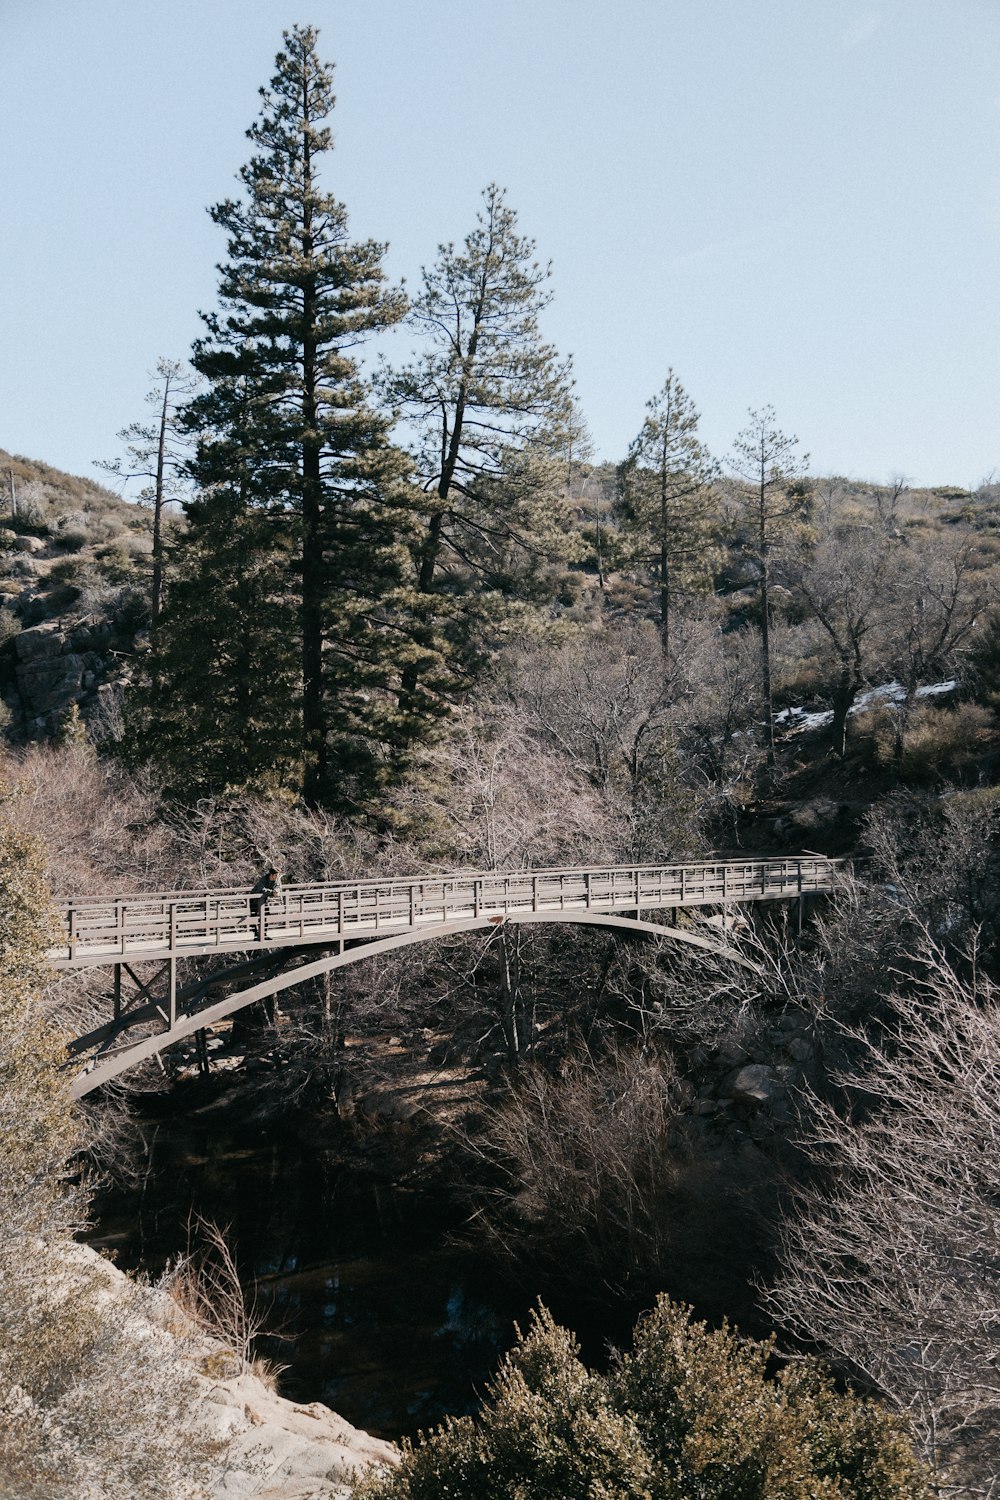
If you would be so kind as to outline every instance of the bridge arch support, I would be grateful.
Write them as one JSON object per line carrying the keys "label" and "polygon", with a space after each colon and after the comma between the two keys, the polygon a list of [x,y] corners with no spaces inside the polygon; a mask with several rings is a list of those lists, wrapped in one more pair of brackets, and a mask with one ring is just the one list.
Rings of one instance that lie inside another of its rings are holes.
{"label": "bridge arch support", "polygon": [[[497,916],[467,918],[369,939],[303,964],[295,964],[205,1006],[196,1002],[221,979],[239,973],[239,969],[207,976],[192,993],[191,1009],[178,1011],[166,1029],[110,1050],[130,1026],[164,1015],[155,1004],[145,1005],[123,1017],[121,1025],[109,1024],[76,1041],[75,1050],[82,1053],[90,1043],[96,1050],[70,1084],[73,1098],[80,1098],[135,1066],[200,1031],[226,1020],[242,1009],[314,978],[365,959],[418,943],[502,925],[568,924],[618,930],[631,935],[658,938],[721,956],[754,971],[754,964],[727,946],[695,932],[637,918],[604,912],[526,911]],[[285,950],[290,959],[294,950]]]}

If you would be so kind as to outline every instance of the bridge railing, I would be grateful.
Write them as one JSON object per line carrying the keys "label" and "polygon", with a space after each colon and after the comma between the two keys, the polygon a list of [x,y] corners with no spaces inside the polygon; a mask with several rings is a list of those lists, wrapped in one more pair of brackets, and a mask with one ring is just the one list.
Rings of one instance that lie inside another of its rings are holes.
{"label": "bridge railing", "polygon": [[598,867],[517,872],[455,873],[403,879],[352,881],[290,886],[264,904],[252,892],[234,890],[175,892],[68,900],[63,907],[63,937],[50,954],[58,966],[163,956],[333,941],[432,924],[561,911],[635,911],[777,899],[832,890],[838,862],[813,856],[775,860],[724,861],[654,867]]}

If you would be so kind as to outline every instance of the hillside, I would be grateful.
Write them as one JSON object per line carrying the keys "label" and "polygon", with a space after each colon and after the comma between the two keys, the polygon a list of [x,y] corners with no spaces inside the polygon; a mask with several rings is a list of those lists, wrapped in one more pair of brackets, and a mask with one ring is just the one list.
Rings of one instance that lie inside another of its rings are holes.
{"label": "hillside", "polygon": [[43,462],[0,452],[0,714],[8,737],[17,743],[57,735],[68,709],[76,702],[94,740],[116,736],[121,717],[122,685],[148,623],[147,578],[152,542],[149,514],[91,479],[66,474]]}

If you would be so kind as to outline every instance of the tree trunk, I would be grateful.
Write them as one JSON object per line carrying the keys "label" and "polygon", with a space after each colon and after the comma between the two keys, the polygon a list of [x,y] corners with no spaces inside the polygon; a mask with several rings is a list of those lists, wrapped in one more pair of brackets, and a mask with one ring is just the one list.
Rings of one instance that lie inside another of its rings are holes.
{"label": "tree trunk", "polygon": [[154,493],[151,604],[151,637],[155,632],[161,611],[163,565],[162,544],[162,521],[167,424],[169,410],[170,374],[164,376],[164,387],[160,421]]}
{"label": "tree trunk", "polygon": [[[328,778],[328,754],[323,675],[323,610],[324,576],[321,520],[322,516],[321,449],[314,436],[317,430],[317,301],[315,281],[310,275],[303,283],[303,332],[302,355],[303,394],[302,413],[304,438],[301,451],[302,473],[302,687],[303,691],[302,726],[304,760],[303,793],[308,804],[316,805],[326,793]],[[304,131],[303,196],[305,200],[301,253],[306,264],[313,261],[312,211],[308,201],[312,186],[309,135]],[[303,119],[309,121],[308,87],[303,87]]]}
{"label": "tree trunk", "polygon": [[775,739],[769,627],[769,587],[768,562],[766,554],[762,561],[762,572],[760,589],[761,605],[762,675],[763,692],[765,703],[765,728],[767,765],[772,768],[775,763]]}
{"label": "tree trunk", "polygon": [[857,684],[849,662],[844,661],[842,665],[839,680],[833,696],[832,748],[835,754],[842,758],[846,755],[846,746],[847,730],[850,710],[857,692]]}
{"label": "tree trunk", "polygon": [[660,524],[660,631],[662,652],[665,659],[669,658],[670,636],[670,584],[668,542],[668,522],[666,456],[665,451],[661,465]]}

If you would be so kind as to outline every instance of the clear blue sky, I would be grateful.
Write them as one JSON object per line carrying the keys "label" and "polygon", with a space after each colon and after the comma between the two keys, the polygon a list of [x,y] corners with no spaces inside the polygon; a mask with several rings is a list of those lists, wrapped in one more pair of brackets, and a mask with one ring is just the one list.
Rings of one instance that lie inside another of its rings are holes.
{"label": "clear blue sky", "polygon": [[441,239],[460,239],[472,225],[482,186],[498,180],[555,273],[547,334],[575,359],[579,394],[600,456],[617,460],[642,422],[643,408],[672,364],[702,412],[704,439],[723,454],[752,406],[773,403],[781,426],[813,453],[813,470],[880,479],[900,470],[918,483],[974,483],[1000,465],[1000,0],[476,0],[0,0],[0,446],[86,474],[93,458],[117,452],[115,431],[142,414],[146,375],[158,356],[184,357],[213,298],[223,239],[204,209],[230,193],[283,28],[299,20],[321,27],[321,54],[337,63],[336,145],[327,184],[348,205],[353,233],[390,241],[389,272],[412,282]]}

